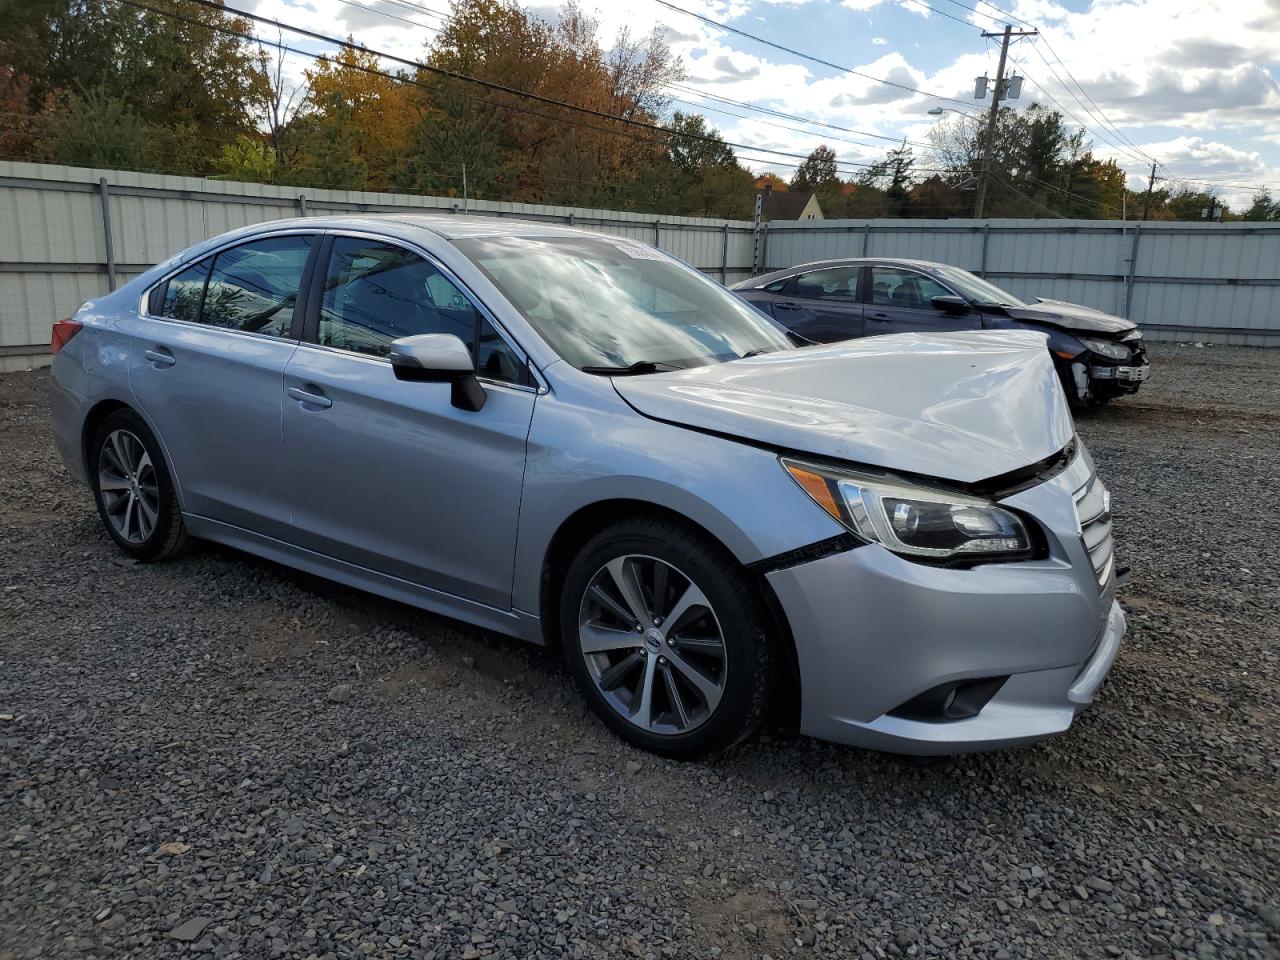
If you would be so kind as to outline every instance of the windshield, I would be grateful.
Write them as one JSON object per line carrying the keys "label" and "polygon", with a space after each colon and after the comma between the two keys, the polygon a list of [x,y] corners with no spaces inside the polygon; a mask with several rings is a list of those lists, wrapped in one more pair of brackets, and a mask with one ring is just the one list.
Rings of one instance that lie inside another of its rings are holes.
{"label": "windshield", "polygon": [[934,273],[955,288],[968,299],[979,305],[986,304],[1021,307],[1028,305],[1013,295],[965,270],[948,266],[935,267]]}
{"label": "windshield", "polygon": [[782,330],[756,309],[697,272],[636,241],[586,237],[481,238],[457,240],[454,244],[471,259],[563,359],[580,368],[600,368],[600,372],[636,367],[632,372],[652,372],[651,365],[661,368],[698,366],[792,347]]}

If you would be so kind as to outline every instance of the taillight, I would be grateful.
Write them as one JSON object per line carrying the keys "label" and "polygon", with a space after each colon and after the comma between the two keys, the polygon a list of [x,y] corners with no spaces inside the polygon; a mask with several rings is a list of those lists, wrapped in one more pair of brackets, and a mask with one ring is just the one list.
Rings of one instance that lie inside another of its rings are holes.
{"label": "taillight", "polygon": [[82,328],[82,323],[72,319],[64,319],[53,323],[50,349],[52,355],[56,355]]}

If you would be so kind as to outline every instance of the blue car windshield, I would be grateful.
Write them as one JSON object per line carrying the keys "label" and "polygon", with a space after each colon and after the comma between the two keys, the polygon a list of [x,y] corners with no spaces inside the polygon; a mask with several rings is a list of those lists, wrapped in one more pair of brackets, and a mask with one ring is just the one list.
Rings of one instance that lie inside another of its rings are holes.
{"label": "blue car windshield", "polygon": [[962,269],[949,266],[939,266],[933,270],[934,274],[958,291],[975,304],[1022,307],[1028,305],[1012,294]]}
{"label": "blue car windshield", "polygon": [[633,240],[584,237],[502,237],[459,239],[454,244],[474,262],[559,355],[582,370],[639,372],[704,365],[793,347],[781,327],[737,296],[652,248]]}

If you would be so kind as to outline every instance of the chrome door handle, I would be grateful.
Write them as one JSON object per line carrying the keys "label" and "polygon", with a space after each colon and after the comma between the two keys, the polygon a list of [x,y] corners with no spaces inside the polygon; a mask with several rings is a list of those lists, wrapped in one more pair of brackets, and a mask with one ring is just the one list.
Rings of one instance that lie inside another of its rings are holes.
{"label": "chrome door handle", "polygon": [[162,347],[144,349],[144,357],[149,361],[159,367],[170,367],[176,363],[176,359],[172,353],[166,348]]}
{"label": "chrome door handle", "polygon": [[288,396],[301,403],[323,408],[328,408],[332,406],[332,400],[322,393],[313,392],[297,386],[286,389]]}

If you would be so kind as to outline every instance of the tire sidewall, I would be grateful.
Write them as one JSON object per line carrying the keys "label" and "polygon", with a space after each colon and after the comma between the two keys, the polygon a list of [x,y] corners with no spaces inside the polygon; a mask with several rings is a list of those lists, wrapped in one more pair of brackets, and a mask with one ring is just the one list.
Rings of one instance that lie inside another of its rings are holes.
{"label": "tire sidewall", "polygon": [[[99,516],[109,536],[122,551],[139,560],[151,560],[159,556],[172,537],[174,524],[180,521],[180,512],[174,488],[164,455],[154,435],[143,420],[132,411],[118,410],[109,414],[98,427],[93,436],[89,451],[89,478]],[[118,534],[108,515],[98,481],[100,459],[104,443],[111,433],[121,429],[129,431],[139,439],[150,456],[156,479],[158,504],[156,524],[150,536],[141,543],[131,543]]]}
{"label": "tire sidewall", "polygon": [[[559,611],[561,639],[569,668],[587,700],[605,723],[620,736],[650,751],[678,759],[695,759],[735,744],[755,731],[763,715],[768,692],[769,642],[762,613],[740,568],[730,555],[669,522],[640,520],[620,523],[591,538],[569,567],[561,594]],[[616,712],[599,690],[589,672],[578,638],[579,612],[585,591],[596,572],[610,560],[625,554],[645,555],[668,563],[696,583],[708,599],[719,625],[725,642],[727,679],[721,700],[712,716],[691,732],[664,736],[637,728]]]}

